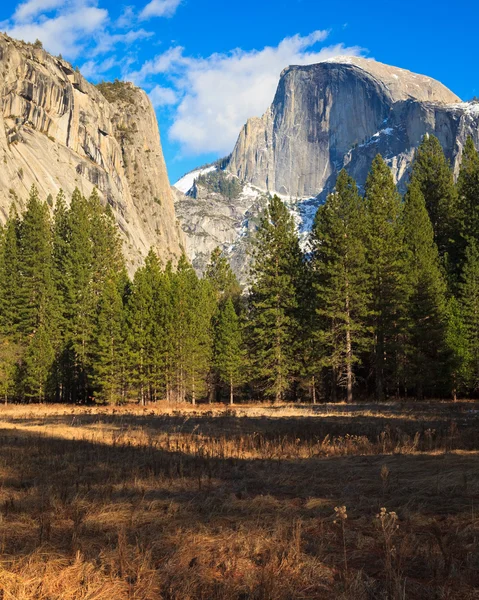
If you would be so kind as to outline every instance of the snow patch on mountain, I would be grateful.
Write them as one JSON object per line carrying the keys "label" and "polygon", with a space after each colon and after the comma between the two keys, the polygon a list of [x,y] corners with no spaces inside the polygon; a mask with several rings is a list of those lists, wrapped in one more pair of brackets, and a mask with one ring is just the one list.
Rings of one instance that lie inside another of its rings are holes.
{"label": "snow patch on mountain", "polygon": [[214,171],[218,168],[215,165],[201,169],[198,169],[187,174],[178,180],[173,186],[174,187],[184,194],[188,194],[188,193],[192,188],[196,179],[201,175]]}

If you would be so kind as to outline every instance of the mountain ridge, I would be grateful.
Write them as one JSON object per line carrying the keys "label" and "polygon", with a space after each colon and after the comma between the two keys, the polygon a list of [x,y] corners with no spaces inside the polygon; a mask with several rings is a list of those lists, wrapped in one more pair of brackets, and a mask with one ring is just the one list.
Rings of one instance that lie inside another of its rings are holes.
{"label": "mountain ridge", "polygon": [[[177,210],[192,256],[193,264],[201,271],[204,267],[207,254],[222,240],[203,222],[197,230],[190,218],[193,213],[200,215],[207,203],[211,223],[214,219],[223,230],[224,241],[220,245],[235,265],[241,265],[236,272],[243,278],[248,269],[248,258],[245,254],[245,223],[258,218],[254,207],[264,207],[267,194],[277,194],[287,201],[301,231],[305,232],[311,227],[317,207],[333,188],[338,172],[344,167],[363,186],[371,164],[376,154],[380,153],[386,160],[400,189],[404,190],[414,153],[425,134],[437,135],[457,175],[462,149],[469,134],[479,146],[479,104],[462,102],[458,96],[433,78],[366,59],[354,57],[340,57],[320,63],[303,66],[292,65],[283,70],[273,102],[262,117],[250,118],[240,132],[225,171],[256,192],[248,206],[243,195],[240,203],[243,217],[241,224],[222,217],[226,199],[211,196],[204,189],[198,197],[187,196],[188,210],[183,194],[177,193]],[[231,206],[231,214],[239,207]]]}
{"label": "mountain ridge", "polygon": [[0,174],[0,219],[5,222],[12,202],[22,211],[31,185],[35,184],[44,199],[63,189],[68,199],[75,187],[88,196],[95,186],[103,202],[110,204],[122,235],[124,249],[130,273],[141,264],[149,249],[153,247],[163,261],[176,258],[181,254],[184,238],[176,223],[173,199],[164,160],[156,115],[146,93],[132,84],[119,82],[112,84],[110,99],[62,58],[52,56],[39,45],[26,44],[0,33],[0,102],[0,160],[4,161]]}

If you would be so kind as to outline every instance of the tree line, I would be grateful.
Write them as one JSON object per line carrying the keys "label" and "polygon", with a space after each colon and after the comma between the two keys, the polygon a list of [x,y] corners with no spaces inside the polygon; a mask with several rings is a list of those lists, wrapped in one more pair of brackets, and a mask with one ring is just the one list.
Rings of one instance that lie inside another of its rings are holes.
{"label": "tree line", "polygon": [[255,237],[249,287],[242,291],[223,253],[215,249],[203,277],[199,278],[184,255],[176,266],[161,263],[153,250],[131,280],[127,274],[116,224],[109,208],[103,207],[95,190],[87,199],[76,189],[68,206],[62,191],[55,200],[53,215],[33,187],[25,211],[20,215],[12,208],[0,239],[0,389],[5,401],[89,403],[152,402],[165,399],[178,402],[254,400],[295,401],[348,400],[359,398],[452,397],[475,394],[479,385],[479,155],[469,138],[463,150],[460,171],[456,182],[437,138],[427,135],[416,152],[405,197],[399,195],[390,170],[380,155],[374,159],[363,192],[344,169],[339,175],[334,190],[319,209],[306,247],[302,249],[292,215],[278,197],[273,197],[263,214]]}

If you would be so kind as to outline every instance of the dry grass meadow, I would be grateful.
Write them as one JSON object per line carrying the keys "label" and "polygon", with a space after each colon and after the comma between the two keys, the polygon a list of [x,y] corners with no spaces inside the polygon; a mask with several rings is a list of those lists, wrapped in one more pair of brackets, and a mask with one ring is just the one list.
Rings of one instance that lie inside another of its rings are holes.
{"label": "dry grass meadow", "polygon": [[479,402],[447,403],[299,407],[253,406],[231,408],[178,406],[126,407],[8,406],[0,409],[0,600],[212,600],[367,599],[467,600],[479,597]]}

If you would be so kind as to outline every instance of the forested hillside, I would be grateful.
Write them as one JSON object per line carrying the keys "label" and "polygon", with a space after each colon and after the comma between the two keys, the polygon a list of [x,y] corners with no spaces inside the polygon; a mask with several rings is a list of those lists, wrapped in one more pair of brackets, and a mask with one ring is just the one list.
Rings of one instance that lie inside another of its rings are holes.
{"label": "forested hillside", "polygon": [[32,188],[25,213],[18,215],[13,207],[1,235],[0,272],[0,362],[2,394],[6,401],[123,402],[222,400],[322,401],[374,397],[378,400],[406,397],[450,397],[475,393],[479,383],[479,155],[470,138],[464,149],[457,183],[437,139],[429,135],[417,151],[405,197],[399,195],[390,170],[379,154],[373,162],[363,194],[345,170],[339,174],[334,192],[318,210],[306,252],[301,249],[293,218],[279,198],[273,196],[257,231],[250,286],[243,294],[224,256],[215,250],[204,277],[199,279],[184,256],[176,268],[161,263],[152,250],[131,282],[127,274],[114,219],[94,191],[89,199],[75,191],[68,207],[62,192],[54,202],[53,219],[47,205]]}

